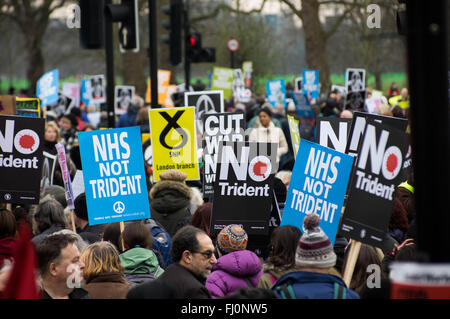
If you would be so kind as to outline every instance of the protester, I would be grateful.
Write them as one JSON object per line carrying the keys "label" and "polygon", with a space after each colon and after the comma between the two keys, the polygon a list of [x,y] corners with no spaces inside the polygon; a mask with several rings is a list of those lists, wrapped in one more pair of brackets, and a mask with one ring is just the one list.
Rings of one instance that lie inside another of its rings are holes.
{"label": "protester", "polygon": [[6,261],[12,262],[13,252],[17,244],[16,233],[17,228],[16,221],[14,214],[10,211],[6,209],[0,209],[0,268],[1,270]]}
{"label": "protester", "polygon": [[77,227],[77,232],[84,240],[90,244],[95,243],[93,242],[101,241],[101,236],[104,230],[104,224],[94,225],[89,225],[89,221],[87,208],[86,197],[85,193],[81,193],[83,194],[78,195],[74,202],[75,209],[74,212],[74,220]]}
{"label": "protester", "polygon": [[388,232],[390,236],[394,238],[397,242],[401,243],[407,239],[407,234],[409,226],[408,221],[407,213],[400,200],[398,197],[394,197],[393,206],[391,215],[388,228]]}
{"label": "protester", "polygon": [[64,208],[67,207],[67,202],[66,195],[64,187],[57,185],[50,185],[45,188],[43,195],[41,196],[44,197],[48,195],[53,196]]}
{"label": "protester", "polygon": [[116,124],[116,127],[120,128],[121,127],[126,127],[135,126],[137,123],[137,117],[140,110],[144,105],[142,98],[138,97],[139,96],[134,96],[132,100],[131,104],[128,108],[127,112],[121,115],[120,116]]}
{"label": "protester", "polygon": [[296,252],[295,263],[298,271],[288,273],[277,280],[272,289],[279,298],[288,299],[359,299],[358,294],[352,290],[348,289],[343,280],[337,276],[328,273],[336,262],[336,256],[330,241],[327,236],[319,226],[320,220],[319,216],[315,214],[311,214],[306,216],[303,222],[303,226],[305,232],[300,239],[298,245]]}
{"label": "protester", "polygon": [[150,191],[150,209],[152,218],[161,224],[171,237],[173,237],[177,230],[188,224],[192,216],[189,209],[191,204],[192,192],[191,188],[186,185],[185,181],[187,177],[187,174],[178,170],[172,169],[160,173],[160,181],[159,181],[153,185]]}
{"label": "protester", "polygon": [[342,118],[347,118],[351,119],[353,118],[353,114],[351,110],[344,110],[341,112],[339,117]]}
{"label": "protester", "polygon": [[75,236],[67,235],[54,235],[46,238],[38,245],[36,251],[38,259],[39,268],[41,279],[42,299],[90,299],[88,292],[81,288],[82,280],[82,273],[84,265],[80,258],[80,253],[75,243],[77,239]]}
{"label": "protester", "polygon": [[61,230],[49,235],[49,236],[53,236],[62,234],[74,236],[76,239],[75,243],[74,243],[77,247],[81,255],[81,252],[82,254],[84,250],[89,244],[85,241],[83,239],[80,235],[73,231],[69,229],[63,229]]}
{"label": "protester", "polygon": [[64,209],[62,205],[55,198],[50,195],[48,195],[40,200],[36,213],[34,214],[34,218],[36,225],[37,234],[33,237],[32,241],[36,246],[40,244],[47,236],[63,229],[67,228],[66,221],[64,217]]}
{"label": "protester", "polygon": [[61,141],[61,137],[60,130],[57,124],[53,121],[46,122],[45,129],[43,148],[43,151],[56,156],[57,152],[55,145],[59,142]]}
{"label": "protester", "polygon": [[164,271],[162,267],[160,267],[157,256],[155,254],[151,249],[153,245],[152,237],[148,228],[142,222],[132,222],[125,225],[122,235],[123,243],[125,251],[120,255],[120,259],[124,268],[126,279],[133,286],[158,278]]}
{"label": "protester", "polygon": [[81,255],[81,261],[85,266],[83,270],[83,276],[86,282],[86,283],[83,287],[89,294],[92,299],[124,299],[131,286],[127,281],[124,274],[124,269],[122,265],[119,253],[113,244],[104,241],[94,243],[88,246]]}
{"label": "protester", "polygon": [[[373,268],[369,267],[377,267],[378,270],[380,270],[380,280],[386,276],[381,271],[381,266],[382,258],[377,251],[375,247],[362,243],[359,252],[358,257],[355,264],[354,269],[349,288],[360,294],[361,292],[367,284],[369,276],[373,273]],[[350,243],[346,251],[346,257],[344,263],[343,269],[345,269],[349,257],[348,253],[350,250],[352,243]]]}
{"label": "protester", "polygon": [[240,226],[235,224],[231,224],[222,229],[217,238],[216,248],[218,256],[217,263],[213,267],[212,272],[207,278],[205,286],[210,292],[213,298],[218,298],[232,294],[242,288],[253,288],[257,286],[259,277],[263,274],[261,271],[262,267],[261,262],[255,253],[246,249],[248,241],[248,236],[244,229]]}
{"label": "protester", "polygon": [[136,121],[136,125],[140,127],[141,134],[144,133],[150,133],[149,122],[149,108],[145,107],[141,107],[138,112],[137,114]]}
{"label": "protester", "polygon": [[272,287],[279,278],[288,273],[296,271],[295,261],[295,257],[297,245],[302,234],[298,227],[288,225],[284,225],[276,228],[272,233],[271,237],[269,257],[265,263],[264,263],[262,268],[263,274],[259,279],[257,287],[262,288],[271,289]]}
{"label": "protester", "polygon": [[292,174],[292,171],[287,171],[283,170],[276,173],[275,177],[280,178],[283,183],[286,187],[286,192],[289,188],[289,185]]}
{"label": "protester", "polygon": [[212,240],[215,245],[217,235],[212,235],[210,231],[210,227],[212,210],[212,203],[208,202],[207,202],[197,208],[193,215],[191,220],[189,224],[202,230],[207,234],[209,235]]}
{"label": "protester", "polygon": [[105,225],[104,230],[102,237],[102,241],[107,241],[113,244],[119,252],[122,252],[122,249],[120,241],[121,230],[120,229],[120,224],[121,223],[118,222],[114,223],[109,223]]}
{"label": "protester", "polygon": [[388,98],[390,98],[394,96],[396,96],[400,94],[400,91],[398,87],[396,82],[392,82],[392,83],[387,92]]}
{"label": "protester", "polygon": [[[174,263],[170,265],[162,275],[156,280],[139,285],[131,289],[128,295],[131,298],[145,299],[148,298],[163,298],[169,296],[178,299],[211,299],[211,295],[205,285],[206,278],[210,275],[213,265],[217,263],[214,251],[214,246],[208,235],[203,231],[190,225],[187,225],[178,230],[172,240],[172,248],[171,253]],[[163,287],[160,293],[155,291],[155,287]]]}
{"label": "protester", "polygon": [[249,142],[274,143],[278,143],[277,156],[277,163],[279,163],[281,156],[288,152],[288,147],[286,139],[283,132],[280,127],[276,127],[272,121],[272,112],[267,106],[259,111],[258,115],[261,126],[254,128],[251,132],[249,138]]}
{"label": "protester", "polygon": [[62,116],[60,121],[61,133],[61,141],[62,143],[65,147],[66,153],[69,153],[71,149],[74,145],[78,145],[77,128],[78,124],[78,120],[77,120],[75,115],[74,115],[70,113]]}

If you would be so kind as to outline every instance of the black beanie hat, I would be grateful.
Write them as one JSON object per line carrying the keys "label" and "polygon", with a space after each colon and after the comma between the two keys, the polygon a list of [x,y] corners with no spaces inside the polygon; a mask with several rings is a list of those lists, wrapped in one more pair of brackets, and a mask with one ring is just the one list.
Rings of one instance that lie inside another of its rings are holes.
{"label": "black beanie hat", "polygon": [[88,216],[86,198],[85,193],[83,193],[79,195],[75,198],[74,205],[75,207],[74,212],[77,217],[86,221],[89,221]]}
{"label": "black beanie hat", "polygon": [[72,125],[72,127],[77,128],[78,124],[78,121],[75,115],[71,113],[67,114],[66,113],[63,117],[64,119],[64,117],[70,120],[70,121]]}

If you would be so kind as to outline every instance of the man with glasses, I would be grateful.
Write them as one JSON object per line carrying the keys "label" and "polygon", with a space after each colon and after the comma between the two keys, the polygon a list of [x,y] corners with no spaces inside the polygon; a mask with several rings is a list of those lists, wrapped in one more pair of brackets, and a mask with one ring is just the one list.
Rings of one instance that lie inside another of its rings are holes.
{"label": "man with glasses", "polygon": [[[215,248],[209,236],[202,230],[191,225],[187,225],[177,231],[172,240],[171,255],[173,262],[158,279],[135,287],[128,292],[127,299],[158,298],[166,298],[211,299],[211,295],[205,287],[205,282],[212,269],[213,265],[218,263],[214,254]],[[161,289],[162,284],[166,289]]]}

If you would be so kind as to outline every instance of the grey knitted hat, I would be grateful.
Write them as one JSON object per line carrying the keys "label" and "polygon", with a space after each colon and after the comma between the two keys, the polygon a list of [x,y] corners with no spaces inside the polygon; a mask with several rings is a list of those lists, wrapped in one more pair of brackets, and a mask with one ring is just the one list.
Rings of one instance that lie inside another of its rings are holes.
{"label": "grey knitted hat", "polygon": [[295,261],[297,266],[301,267],[324,268],[334,267],[337,258],[330,240],[329,239],[319,226],[320,220],[319,216],[316,214],[311,214],[304,218],[303,225],[304,233],[300,239],[297,247]]}

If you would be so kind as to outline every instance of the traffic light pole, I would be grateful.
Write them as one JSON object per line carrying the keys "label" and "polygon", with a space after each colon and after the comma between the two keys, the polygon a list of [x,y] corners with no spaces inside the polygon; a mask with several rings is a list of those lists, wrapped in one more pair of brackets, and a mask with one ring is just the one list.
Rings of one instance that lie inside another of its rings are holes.
{"label": "traffic light pole", "polygon": [[190,31],[189,14],[188,15],[189,9],[189,0],[186,0],[184,10],[184,35],[185,53],[184,51],[185,57],[185,64],[184,62],[185,70],[185,91],[189,91],[190,85],[190,61],[187,48],[188,48],[188,44]]}
{"label": "traffic light pole", "polygon": [[[106,67],[106,78],[107,82],[106,89],[106,100],[107,110],[108,128],[115,128],[115,120],[114,97],[114,89],[115,85],[114,78],[114,64],[113,41],[113,23],[111,18],[109,15],[105,15],[104,19],[105,27],[105,45]],[[112,0],[105,0],[105,5],[111,4]]]}
{"label": "traffic light pole", "polygon": [[149,49],[150,67],[151,103],[151,107],[152,109],[160,107],[158,103],[158,79],[157,72],[158,68],[157,43],[157,25],[156,2],[158,0],[148,0],[149,8],[149,39],[150,51]]}

